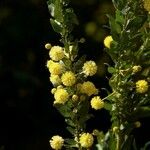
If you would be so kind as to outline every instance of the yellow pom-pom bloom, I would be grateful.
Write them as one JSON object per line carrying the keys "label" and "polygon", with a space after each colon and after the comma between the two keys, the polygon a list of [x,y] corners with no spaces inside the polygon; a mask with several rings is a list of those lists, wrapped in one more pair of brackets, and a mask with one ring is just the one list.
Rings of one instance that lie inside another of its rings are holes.
{"label": "yellow pom-pom bloom", "polygon": [[148,0],[144,0],[144,7],[149,13],[150,11],[150,1]]}
{"label": "yellow pom-pom bloom", "polygon": [[81,93],[88,94],[86,95],[90,96],[94,94],[97,94],[98,92],[98,91],[93,83],[89,81],[85,82],[84,82],[81,87]]}
{"label": "yellow pom-pom bloom", "polygon": [[51,49],[51,45],[52,44],[48,43],[46,44],[45,45],[45,49],[50,50]]}
{"label": "yellow pom-pom bloom", "polygon": [[64,52],[62,47],[58,46],[53,46],[50,51],[49,54],[51,59],[55,61],[57,61],[61,60],[64,56]]}
{"label": "yellow pom-pom bloom", "polygon": [[61,78],[62,82],[65,86],[71,86],[75,84],[76,80],[75,74],[73,72],[69,71],[68,71],[64,73]]}
{"label": "yellow pom-pom bloom", "polygon": [[53,73],[50,77],[50,80],[54,86],[57,86],[61,84],[61,80],[59,76],[57,75],[53,75]]}
{"label": "yellow pom-pom bloom", "polygon": [[139,65],[135,66],[133,66],[132,71],[133,69],[133,73],[137,73],[137,72],[141,71],[142,67]]}
{"label": "yellow pom-pom bloom", "polygon": [[48,142],[50,142],[50,147],[51,145],[52,149],[59,150],[63,147],[64,141],[64,140],[61,136],[57,135],[53,136],[52,139]]}
{"label": "yellow pom-pom bloom", "polygon": [[47,68],[48,68],[50,73],[54,75],[58,75],[61,74],[62,70],[62,65],[60,63],[54,62],[50,60],[47,62]]}
{"label": "yellow pom-pom bloom", "polygon": [[109,48],[110,49],[111,44],[113,40],[112,36],[108,36],[104,39],[104,43],[105,47]]}
{"label": "yellow pom-pom bloom", "polygon": [[93,134],[88,133],[84,133],[80,136],[79,141],[80,145],[81,143],[81,147],[87,148],[91,147],[94,141],[94,139],[92,135]]}
{"label": "yellow pom-pom bloom", "polygon": [[136,92],[139,93],[144,93],[148,91],[148,82],[144,80],[140,80],[136,82]]}
{"label": "yellow pom-pom bloom", "polygon": [[67,101],[69,96],[68,92],[64,89],[57,89],[54,95],[55,100],[54,103],[55,104],[63,104]]}
{"label": "yellow pom-pom bloom", "polygon": [[86,62],[85,62],[82,69],[83,69],[83,73],[87,76],[93,76],[97,71],[97,66],[95,62],[93,61],[88,61]]}
{"label": "yellow pom-pom bloom", "polygon": [[104,107],[104,103],[99,96],[96,96],[92,98],[91,103],[91,107],[95,109],[96,110],[100,109]]}

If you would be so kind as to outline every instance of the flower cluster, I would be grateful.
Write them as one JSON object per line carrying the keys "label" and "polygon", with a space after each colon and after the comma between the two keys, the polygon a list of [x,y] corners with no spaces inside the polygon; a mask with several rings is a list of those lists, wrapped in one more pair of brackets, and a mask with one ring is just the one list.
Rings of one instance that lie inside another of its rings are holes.
{"label": "flower cluster", "polygon": [[113,40],[112,36],[108,36],[104,39],[104,43],[105,47],[110,49],[111,45],[111,44],[113,41]]}
{"label": "flower cluster", "polygon": [[87,148],[91,147],[94,141],[94,139],[92,135],[93,134],[88,133],[84,133],[82,134],[81,135],[79,140],[79,144],[80,143],[82,147]]}
{"label": "flower cluster", "polygon": [[87,76],[93,76],[97,71],[97,66],[95,62],[93,61],[88,61],[84,63],[83,69],[83,73]]}
{"label": "flower cluster", "polygon": [[98,96],[96,96],[92,98],[91,103],[92,108],[96,110],[100,109],[104,107],[104,103],[102,99]]}
{"label": "flower cluster", "polygon": [[64,143],[64,139],[60,136],[59,135],[55,135],[55,137],[54,135],[50,141],[49,141],[52,148],[52,149],[59,150],[61,149]]}
{"label": "flower cluster", "polygon": [[142,93],[140,94],[147,92],[148,90],[148,82],[144,80],[140,80],[136,82],[136,92],[138,93]]}
{"label": "flower cluster", "polygon": [[[85,62],[84,61],[82,66],[80,66],[81,70],[74,70],[72,66],[77,62],[72,59],[73,55],[69,54],[64,50],[66,49],[59,46],[53,46],[53,47],[49,44],[45,44],[45,48],[50,50],[49,52],[50,60],[48,60],[46,65],[50,73],[50,77],[49,78],[54,87],[51,91],[51,92],[54,96],[54,105],[66,105],[70,102],[74,104],[75,103],[79,106],[82,101],[86,100],[88,101],[87,97],[90,97],[98,94],[98,90],[94,84],[86,79],[89,76],[93,76],[97,71],[97,66],[95,62],[91,60]],[[82,134],[78,140],[78,141],[82,147],[87,148],[91,147],[92,144],[94,139],[92,135],[88,133],[83,133],[85,134]],[[59,136],[53,136],[51,141],[50,139],[50,144],[53,149],[61,149],[64,142],[63,138]],[[94,96],[89,104],[91,104],[91,108],[93,108],[96,110],[100,109],[104,107],[104,103],[100,98],[99,96]],[[71,66],[69,68],[63,60],[67,60],[71,62]],[[70,53],[72,52],[72,48],[68,48],[70,49]]]}

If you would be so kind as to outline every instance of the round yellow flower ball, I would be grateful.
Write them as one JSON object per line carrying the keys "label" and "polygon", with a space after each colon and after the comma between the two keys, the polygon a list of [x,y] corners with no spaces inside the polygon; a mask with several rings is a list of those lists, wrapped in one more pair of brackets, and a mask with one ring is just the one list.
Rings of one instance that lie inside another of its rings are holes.
{"label": "round yellow flower ball", "polygon": [[68,71],[64,73],[61,78],[62,83],[66,86],[71,86],[75,84],[76,80],[75,74],[73,73],[74,72]]}
{"label": "round yellow flower ball", "polygon": [[63,147],[64,141],[64,140],[61,136],[57,135],[56,135],[54,136],[53,136],[49,142],[50,142],[50,147],[51,145],[52,149],[59,150]]}
{"label": "round yellow flower ball", "polygon": [[81,93],[88,94],[86,95],[90,96],[94,94],[97,94],[98,92],[98,88],[97,90],[95,86],[92,82],[88,81],[86,82],[84,82],[81,87]]}
{"label": "round yellow flower ball", "polygon": [[91,147],[94,141],[94,139],[92,135],[93,134],[88,133],[84,133],[80,136],[79,141],[80,145],[81,143],[81,147],[87,148]]}
{"label": "round yellow flower ball", "polygon": [[57,75],[53,75],[53,73],[50,77],[50,79],[51,83],[55,86],[57,86],[61,84],[61,80],[59,76]]}
{"label": "round yellow flower ball", "polygon": [[63,104],[67,102],[69,97],[69,96],[68,92],[64,89],[57,89],[55,93],[54,92],[54,97],[55,99],[54,104]]}
{"label": "round yellow flower ball", "polygon": [[64,58],[64,52],[62,47],[58,46],[53,46],[50,51],[49,53],[50,57],[53,61],[58,61]]}
{"label": "round yellow flower ball", "polygon": [[137,72],[141,71],[142,67],[139,65],[135,66],[133,66],[132,71],[133,69],[133,73],[137,73]]}
{"label": "round yellow flower ball", "polygon": [[82,69],[83,69],[83,73],[87,76],[93,76],[97,71],[97,66],[95,62],[93,61],[86,61],[83,66]]}
{"label": "round yellow flower ball", "polygon": [[147,92],[148,90],[148,82],[144,80],[140,80],[136,82],[136,92],[138,93],[142,93],[140,94]]}
{"label": "round yellow flower ball", "polygon": [[91,107],[96,110],[100,109],[104,107],[104,103],[99,96],[96,96],[92,98],[91,103]]}
{"label": "round yellow flower ball", "polygon": [[50,73],[54,75],[58,75],[61,74],[63,66],[62,68],[62,65],[60,63],[54,62],[50,60],[47,62],[47,68],[48,68]]}
{"label": "round yellow flower ball", "polygon": [[45,45],[45,49],[50,50],[51,49],[51,45],[52,44],[48,43],[46,44]]}
{"label": "round yellow flower ball", "polygon": [[149,13],[150,11],[150,1],[148,0],[144,0],[144,5],[145,11],[146,9]]}
{"label": "round yellow flower ball", "polygon": [[110,49],[111,44],[113,40],[112,36],[108,36],[104,39],[104,43],[105,47],[109,48]]}

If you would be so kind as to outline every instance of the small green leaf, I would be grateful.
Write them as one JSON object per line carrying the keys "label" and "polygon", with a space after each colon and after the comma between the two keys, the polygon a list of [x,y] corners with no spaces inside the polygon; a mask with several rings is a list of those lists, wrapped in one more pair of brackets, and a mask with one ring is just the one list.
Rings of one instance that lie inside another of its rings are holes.
{"label": "small green leaf", "polygon": [[108,102],[105,102],[104,104],[104,108],[109,111],[113,110],[112,109],[112,104]]}
{"label": "small green leaf", "polygon": [[61,33],[63,29],[61,24],[55,20],[54,19],[50,19],[50,22],[52,26],[54,31],[58,33]]}
{"label": "small green leaf", "polygon": [[65,67],[69,69],[71,67],[71,63],[73,63],[67,58],[63,58],[62,60],[65,65]]}
{"label": "small green leaf", "polygon": [[72,139],[65,139],[65,143],[69,144],[71,147],[76,147],[76,141]]}
{"label": "small green leaf", "polygon": [[141,106],[143,107],[138,107],[131,115],[132,119],[135,119],[136,120],[140,118],[146,117],[150,117],[150,106]]}
{"label": "small green leaf", "polygon": [[73,136],[75,133],[75,129],[69,126],[68,125],[67,129]]}
{"label": "small green leaf", "polygon": [[116,71],[114,67],[108,67],[108,72],[112,74],[113,73]]}
{"label": "small green leaf", "polygon": [[67,103],[66,105],[55,105],[58,110],[64,117],[68,117],[68,118],[73,115],[72,114],[71,112],[73,111],[68,107]]}
{"label": "small green leaf", "polygon": [[73,68],[75,70],[79,72],[82,70],[83,64],[84,64],[86,60],[86,56],[84,54],[82,57],[78,59],[78,61],[74,63]]}
{"label": "small green leaf", "polygon": [[70,119],[66,119],[65,122],[70,126],[75,127],[75,122],[74,121]]}
{"label": "small green leaf", "polygon": [[115,18],[116,22],[117,22],[121,24],[124,24],[124,17],[121,11],[117,10],[116,11],[116,20]]}
{"label": "small green leaf", "polygon": [[61,0],[55,0],[55,6],[54,13],[54,17],[58,22],[62,23],[63,21],[63,12]]}

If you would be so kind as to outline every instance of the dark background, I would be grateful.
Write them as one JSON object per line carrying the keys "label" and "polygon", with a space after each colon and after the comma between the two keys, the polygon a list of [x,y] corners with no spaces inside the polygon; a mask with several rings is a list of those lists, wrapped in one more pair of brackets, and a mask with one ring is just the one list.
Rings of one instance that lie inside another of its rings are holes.
{"label": "dark background", "polygon": [[[60,36],[54,32],[49,22],[50,16],[47,7],[46,0],[1,0],[0,3],[0,144],[1,150],[50,150],[49,141],[52,135],[58,134],[64,137],[68,135],[68,131],[64,130],[65,124],[63,119],[56,109],[52,106],[53,102],[53,98],[50,92],[52,86],[49,80],[49,73],[45,66],[46,62],[48,59],[48,51],[44,49],[44,45],[49,42],[53,45],[59,44]],[[103,46],[102,42],[105,36],[109,34],[109,28],[104,25],[108,25],[108,21],[106,17],[106,13],[113,13],[114,11],[111,1],[101,0],[72,0],[71,3],[77,15],[81,26],[75,28],[74,36],[80,38],[85,37],[86,42],[80,46],[80,54],[86,54],[88,59],[92,59],[96,61],[99,67],[97,75],[91,78],[98,88],[109,88],[107,79],[110,75],[106,73],[106,68],[103,63],[112,63],[108,55],[103,50]],[[87,128],[91,131],[96,128],[105,131],[109,128],[110,124],[109,119],[110,119],[109,114],[104,110],[93,112],[96,117],[91,119],[88,123]],[[148,118],[140,121],[143,123],[141,128],[136,130],[135,136],[139,147],[140,147],[150,139],[149,133],[150,133]],[[102,98],[105,94],[105,91],[101,90]]]}

